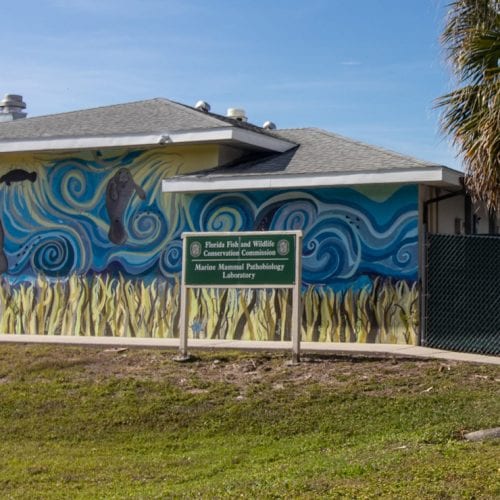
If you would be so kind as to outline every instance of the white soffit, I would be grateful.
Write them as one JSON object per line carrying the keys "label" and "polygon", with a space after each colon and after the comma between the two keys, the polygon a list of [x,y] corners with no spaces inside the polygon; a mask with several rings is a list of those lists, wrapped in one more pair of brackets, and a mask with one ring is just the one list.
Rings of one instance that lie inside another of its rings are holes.
{"label": "white soffit", "polygon": [[160,143],[161,136],[155,135],[112,136],[71,138],[48,138],[28,140],[4,141],[0,141],[0,152],[21,152],[44,151],[69,150],[82,149],[94,149],[127,146],[139,146],[156,144]]}
{"label": "white soffit", "polygon": [[421,167],[417,169],[384,171],[368,171],[356,173],[333,173],[329,174],[271,175],[247,176],[243,175],[233,176],[208,175],[200,176],[193,175],[162,180],[162,192],[201,192],[293,188],[311,188],[371,184],[382,184],[412,183],[433,185],[452,188],[461,187],[460,178],[463,173],[443,167],[433,167],[425,168]]}
{"label": "white soffit", "polygon": [[233,127],[225,127],[227,128],[204,130],[206,131],[195,131],[179,132],[164,136],[164,143],[179,144],[184,144],[206,142],[230,142],[234,142],[254,148],[282,153],[298,145],[290,141],[249,130]]}
{"label": "white soffit", "polygon": [[0,152],[19,152],[67,150],[143,146],[148,146],[168,144],[179,144],[216,143],[222,142],[229,143],[236,143],[253,148],[277,152],[284,152],[296,146],[296,144],[286,140],[249,130],[233,127],[223,127],[225,128],[191,131],[170,133],[122,135],[115,136],[81,137],[64,138],[64,137],[45,138],[25,140],[5,141],[0,140]]}

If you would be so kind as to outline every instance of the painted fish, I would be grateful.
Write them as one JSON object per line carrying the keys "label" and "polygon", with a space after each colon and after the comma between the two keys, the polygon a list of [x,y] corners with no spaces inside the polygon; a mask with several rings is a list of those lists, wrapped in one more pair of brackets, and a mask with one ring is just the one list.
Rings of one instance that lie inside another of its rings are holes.
{"label": "painted fish", "polygon": [[123,223],[123,216],[134,190],[140,198],[144,200],[146,195],[143,189],[134,182],[133,178],[128,169],[124,168],[120,168],[114,176],[109,181],[106,188],[106,208],[110,221],[110,228],[108,234],[110,241],[119,245],[124,243],[129,238]]}
{"label": "painted fish", "polygon": [[8,269],[8,262],[7,258],[3,249],[4,243],[4,232],[3,227],[1,221],[0,222],[0,274],[1,274],[5,273]]}
{"label": "painted fish", "polygon": [[13,169],[1,177],[0,178],[0,183],[6,183],[8,187],[13,183],[28,180],[35,183],[37,176],[37,172],[28,172],[22,169]]}

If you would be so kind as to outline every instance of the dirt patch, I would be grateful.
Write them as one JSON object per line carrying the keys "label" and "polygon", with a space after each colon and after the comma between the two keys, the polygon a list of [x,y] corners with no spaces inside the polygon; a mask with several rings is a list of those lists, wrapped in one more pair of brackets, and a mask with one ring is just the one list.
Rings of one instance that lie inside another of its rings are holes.
{"label": "dirt patch", "polygon": [[472,385],[484,384],[500,378],[500,369],[451,362],[416,360],[412,361],[402,360],[318,355],[305,357],[300,365],[288,366],[289,354],[213,351],[196,352],[192,360],[185,363],[178,363],[173,360],[175,353],[170,351],[140,349],[55,346],[6,346],[0,346],[0,380],[5,381],[16,377],[16,364],[5,362],[15,357],[22,366],[28,367],[28,373],[38,378],[52,376],[55,370],[62,378],[66,372],[78,380],[100,380],[112,378],[125,378],[146,381],[163,381],[193,394],[201,394],[211,384],[229,384],[242,395],[252,391],[263,383],[278,392],[284,389],[299,388],[304,385],[318,384],[331,390],[353,385],[362,392],[388,396],[402,392],[433,394],[436,379],[453,381],[458,366],[462,376],[465,371]]}

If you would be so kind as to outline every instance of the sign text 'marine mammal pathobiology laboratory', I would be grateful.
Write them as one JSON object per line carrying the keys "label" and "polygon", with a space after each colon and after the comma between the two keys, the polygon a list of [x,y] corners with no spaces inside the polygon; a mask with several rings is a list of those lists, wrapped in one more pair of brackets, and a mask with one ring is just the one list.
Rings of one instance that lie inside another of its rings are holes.
{"label": "sign text 'marine mammal pathobiology laboratory'", "polygon": [[216,286],[220,287],[233,286],[292,286],[295,282],[295,234],[265,232],[261,234],[255,233],[242,235],[237,233],[229,234],[185,234],[185,286]]}

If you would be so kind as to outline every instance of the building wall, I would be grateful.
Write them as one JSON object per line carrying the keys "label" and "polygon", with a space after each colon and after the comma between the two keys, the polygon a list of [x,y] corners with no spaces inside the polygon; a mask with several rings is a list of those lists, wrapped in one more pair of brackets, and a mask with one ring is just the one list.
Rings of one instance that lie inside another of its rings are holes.
{"label": "building wall", "polygon": [[[415,343],[418,324],[418,193],[417,186],[373,186],[347,188],[177,195],[161,193],[161,178],[215,166],[220,153],[215,147],[157,149],[146,151],[95,151],[77,155],[13,155],[1,157],[0,202],[2,209],[0,233],[0,332],[74,335],[175,336],[178,319],[179,274],[181,269],[181,232],[190,231],[303,229],[303,335],[306,340]],[[189,325],[193,336],[258,339],[285,339],[289,336],[290,296],[286,290],[202,290],[192,291]]]}
{"label": "building wall", "polygon": [[[465,200],[463,194],[458,196],[443,200],[438,203],[431,204],[429,207],[429,218],[430,224],[429,229],[431,233],[448,234],[465,234]],[[488,212],[484,206],[472,206],[472,215],[474,219],[470,226],[474,226],[474,234],[489,234],[490,230]],[[499,234],[500,219],[497,215],[494,234]],[[439,195],[436,190],[432,190],[428,198],[429,199]],[[444,191],[439,194],[444,194]]]}

